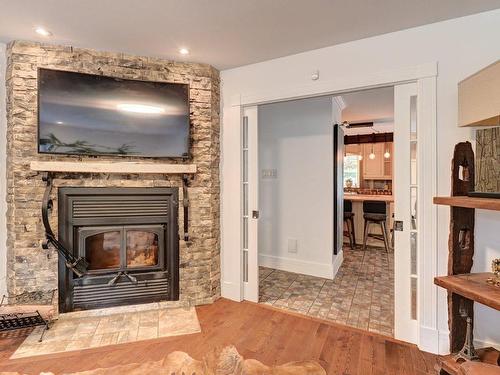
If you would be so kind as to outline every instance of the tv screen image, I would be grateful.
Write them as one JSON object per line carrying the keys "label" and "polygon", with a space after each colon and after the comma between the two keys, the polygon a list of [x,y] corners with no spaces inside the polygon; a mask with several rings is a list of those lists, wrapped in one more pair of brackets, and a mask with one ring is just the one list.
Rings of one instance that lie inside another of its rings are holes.
{"label": "tv screen image", "polygon": [[189,85],[185,84],[141,81],[123,79],[87,74],[46,69],[39,69],[39,78],[38,96],[39,110],[38,149],[40,153],[91,155],[126,155],[150,157],[187,157],[189,153]]}

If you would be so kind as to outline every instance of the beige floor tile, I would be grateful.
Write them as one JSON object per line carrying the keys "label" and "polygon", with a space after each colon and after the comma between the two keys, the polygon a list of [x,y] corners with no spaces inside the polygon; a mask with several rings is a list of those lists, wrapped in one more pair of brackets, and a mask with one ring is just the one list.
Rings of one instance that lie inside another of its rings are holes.
{"label": "beige floor tile", "polygon": [[42,343],[38,341],[42,327],[36,327],[33,331],[13,354],[12,358],[18,358],[44,354],[83,349],[156,338],[201,332],[195,308],[174,308],[170,307],[151,311],[145,311],[138,309],[131,312],[118,313],[121,316],[109,315],[104,316],[98,314],[83,318],[81,314],[76,314],[74,318],[65,317],[63,321],[56,321],[53,326],[47,333]]}
{"label": "beige floor tile", "polygon": [[386,253],[384,248],[367,247],[366,252],[359,248],[353,250],[348,248],[344,248],[344,261],[334,280],[329,280],[312,276],[296,274],[264,267],[259,268],[260,287],[258,300],[262,303],[308,315],[322,318],[387,335],[393,336],[394,273],[393,252]]}
{"label": "beige floor tile", "polygon": [[139,327],[138,333],[137,336],[137,340],[145,340],[158,338],[158,327]]}

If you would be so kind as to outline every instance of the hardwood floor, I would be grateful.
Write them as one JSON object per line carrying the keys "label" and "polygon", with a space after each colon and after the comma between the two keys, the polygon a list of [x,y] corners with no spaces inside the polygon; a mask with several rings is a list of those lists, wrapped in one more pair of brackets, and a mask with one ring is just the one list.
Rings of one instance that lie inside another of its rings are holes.
{"label": "hardwood floor", "polygon": [[291,361],[313,359],[319,361],[329,374],[350,375],[380,375],[395,374],[414,375],[435,374],[433,369],[437,356],[420,351],[416,346],[398,341],[387,337],[336,324],[331,322],[287,312],[270,307],[247,302],[239,303],[220,298],[215,304],[198,307],[197,310],[202,329],[201,333],[79,351],[13,360],[8,359],[24,338],[0,338],[0,371],[17,371],[27,374],[37,374],[42,371],[51,371],[56,373],[80,371],[129,363],[160,359],[172,351],[177,350],[185,351],[197,359],[215,348],[233,344],[245,358],[253,358],[268,364],[279,364]]}

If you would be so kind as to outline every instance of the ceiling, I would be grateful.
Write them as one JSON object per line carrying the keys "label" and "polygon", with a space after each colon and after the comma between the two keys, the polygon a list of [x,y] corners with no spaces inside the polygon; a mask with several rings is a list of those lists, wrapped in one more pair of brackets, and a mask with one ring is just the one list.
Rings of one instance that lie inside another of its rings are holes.
{"label": "ceiling", "polygon": [[[83,1],[73,0],[0,0],[0,41],[7,42],[15,39],[38,40],[96,49],[209,63],[221,70],[381,34],[489,10],[500,8],[500,0],[271,0],[87,0]],[[39,37],[33,30],[35,26],[44,26],[54,34],[49,38]],[[188,47],[192,54],[182,58],[177,51],[182,47]]]}
{"label": "ceiling", "polygon": [[351,129],[347,128],[344,130],[346,135],[366,134],[370,134],[374,132],[393,132],[394,126],[394,87],[386,87],[343,94],[342,98],[345,103],[346,107],[342,112],[342,121],[346,121],[350,123],[365,122],[374,122],[373,127]]}

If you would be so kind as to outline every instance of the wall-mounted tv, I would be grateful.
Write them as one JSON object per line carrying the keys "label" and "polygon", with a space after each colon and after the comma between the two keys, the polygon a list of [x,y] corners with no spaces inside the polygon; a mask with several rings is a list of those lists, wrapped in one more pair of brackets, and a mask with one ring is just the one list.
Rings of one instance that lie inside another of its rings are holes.
{"label": "wall-mounted tv", "polygon": [[189,85],[185,84],[142,81],[108,77],[104,76],[46,69],[38,69],[38,153],[90,155],[112,155],[154,157],[189,157]]}

